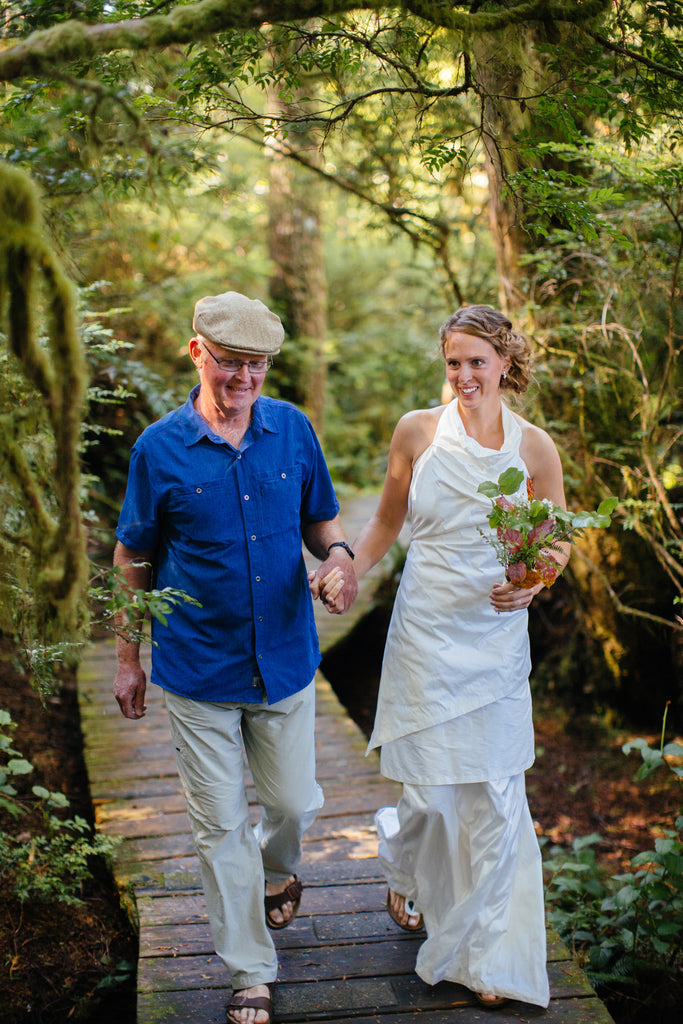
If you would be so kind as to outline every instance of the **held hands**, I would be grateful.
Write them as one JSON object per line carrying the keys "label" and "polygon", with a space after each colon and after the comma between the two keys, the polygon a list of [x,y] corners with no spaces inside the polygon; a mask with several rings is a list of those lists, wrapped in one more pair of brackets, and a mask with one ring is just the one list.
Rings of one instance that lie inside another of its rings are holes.
{"label": "held hands", "polygon": [[490,596],[490,603],[496,613],[517,611],[528,608],[535,595],[543,589],[545,584],[541,583],[532,588],[526,589],[515,585],[509,582],[503,584],[494,584]]}
{"label": "held hands", "polygon": [[316,571],[311,571],[308,575],[310,591],[314,600],[319,598],[330,613],[342,614],[350,608],[356,598],[358,587],[354,571],[350,565],[345,572],[339,565],[329,569],[329,559]]}

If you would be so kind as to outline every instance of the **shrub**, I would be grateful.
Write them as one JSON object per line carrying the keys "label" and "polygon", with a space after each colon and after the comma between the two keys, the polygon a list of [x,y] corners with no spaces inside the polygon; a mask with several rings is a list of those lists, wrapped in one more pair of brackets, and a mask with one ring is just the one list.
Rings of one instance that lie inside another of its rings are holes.
{"label": "shrub", "polygon": [[[551,873],[546,889],[548,922],[574,951],[594,984],[618,981],[635,984],[641,976],[654,974],[678,980],[683,969],[683,810],[669,828],[663,828],[652,849],[639,854],[630,861],[630,871],[609,876],[599,863],[595,848],[602,838],[596,834],[574,840],[570,852],[558,847],[551,847],[544,867]],[[656,770],[665,769],[681,784],[683,777],[683,746],[677,743],[661,744],[659,749],[651,747],[644,739],[636,739],[622,748],[625,754],[637,749],[644,760],[635,778],[643,779]]]}
{"label": "shrub", "polygon": [[120,840],[94,832],[89,823],[79,815],[68,819],[60,818],[56,812],[69,808],[69,799],[63,794],[35,785],[31,789],[33,799],[21,798],[12,781],[33,771],[33,766],[16,751],[12,744],[11,733],[15,726],[7,712],[0,709],[0,806],[13,819],[19,819],[31,808],[39,812],[42,827],[31,832],[28,828],[15,835],[0,829],[0,871],[10,883],[10,891],[23,903],[30,900],[49,901],[55,900],[68,904],[79,903],[81,884],[91,876],[89,858],[109,855]]}

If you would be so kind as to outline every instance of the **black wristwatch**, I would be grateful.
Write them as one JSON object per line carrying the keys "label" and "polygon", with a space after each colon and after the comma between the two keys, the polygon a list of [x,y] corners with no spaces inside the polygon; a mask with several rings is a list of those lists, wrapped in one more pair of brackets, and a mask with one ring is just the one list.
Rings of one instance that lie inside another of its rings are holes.
{"label": "black wristwatch", "polygon": [[345,550],[352,560],[355,558],[354,553],[348,543],[344,541],[337,541],[330,544],[327,550],[328,557],[332,548],[337,546],[341,547]]}

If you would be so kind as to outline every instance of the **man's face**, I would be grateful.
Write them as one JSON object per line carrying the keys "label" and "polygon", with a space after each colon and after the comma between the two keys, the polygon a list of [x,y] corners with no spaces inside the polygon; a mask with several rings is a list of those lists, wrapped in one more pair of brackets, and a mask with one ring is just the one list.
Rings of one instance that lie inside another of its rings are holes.
{"label": "man's face", "polygon": [[199,370],[203,400],[209,400],[220,415],[232,416],[249,410],[260,394],[264,383],[267,368],[270,360],[253,354],[230,350],[213,344],[202,338],[196,337],[190,340],[190,353],[195,364]]}

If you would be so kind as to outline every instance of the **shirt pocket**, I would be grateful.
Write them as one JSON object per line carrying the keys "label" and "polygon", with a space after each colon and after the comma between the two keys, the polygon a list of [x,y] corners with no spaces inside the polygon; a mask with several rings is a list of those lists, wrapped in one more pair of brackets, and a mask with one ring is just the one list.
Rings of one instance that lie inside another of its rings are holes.
{"label": "shirt pocket", "polygon": [[236,506],[234,488],[227,480],[223,479],[172,488],[167,505],[167,523],[170,534],[181,535],[192,543],[199,545],[221,545],[237,539],[243,535],[240,511]]}
{"label": "shirt pocket", "polygon": [[270,535],[292,531],[300,532],[302,468],[299,464],[279,467],[277,471],[272,471],[259,475],[257,485],[260,498],[259,506],[261,521],[261,530],[264,535]]}

